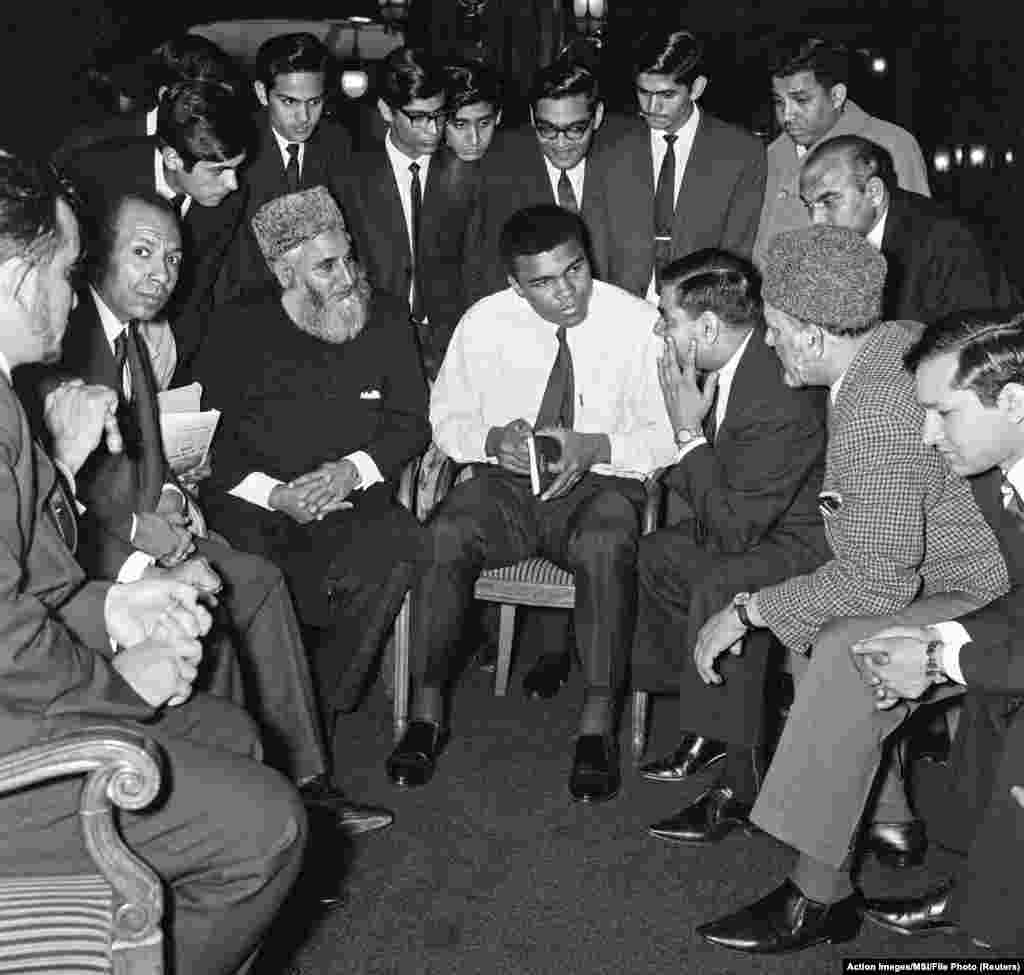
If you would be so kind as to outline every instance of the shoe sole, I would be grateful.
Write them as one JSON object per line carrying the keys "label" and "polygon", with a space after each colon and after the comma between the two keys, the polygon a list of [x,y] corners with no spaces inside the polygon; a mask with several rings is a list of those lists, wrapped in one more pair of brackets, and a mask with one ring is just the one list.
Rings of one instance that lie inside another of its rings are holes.
{"label": "shoe sole", "polygon": [[591,796],[575,796],[570,792],[570,798],[574,803],[586,805],[597,805],[612,800],[619,794],[620,788],[616,788],[613,792],[599,797]]}
{"label": "shoe sole", "polygon": [[640,771],[640,776],[646,780],[669,784],[677,784],[702,773],[726,757],[726,753],[724,752],[707,761],[698,769],[684,774],[677,777],[668,777],[654,773]]}
{"label": "shoe sole", "polygon": [[874,916],[867,912],[862,912],[863,919],[878,927],[905,937],[929,935],[934,934],[954,934],[959,930],[956,925],[949,923],[944,923],[934,926],[913,930],[902,927],[896,924]]}
{"label": "shoe sole", "polygon": [[741,825],[737,824],[724,833],[714,839],[692,840],[658,833],[649,828],[646,830],[647,834],[661,841],[680,846],[699,847],[708,847],[721,842],[733,833],[739,833],[748,838],[753,836],[758,832],[758,828],[752,825]]}

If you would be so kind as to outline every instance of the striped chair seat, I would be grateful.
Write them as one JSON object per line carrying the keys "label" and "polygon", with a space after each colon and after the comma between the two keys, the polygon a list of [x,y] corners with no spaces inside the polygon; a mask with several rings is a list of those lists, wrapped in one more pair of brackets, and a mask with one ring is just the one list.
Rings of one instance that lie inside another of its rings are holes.
{"label": "striped chair seat", "polygon": [[37,877],[0,878],[0,973],[17,973],[27,975],[93,975],[111,972],[112,890],[99,874]]}
{"label": "striped chair seat", "polygon": [[492,602],[562,608],[573,608],[575,593],[573,575],[546,559],[534,556],[511,565],[483,572],[476,583],[475,598]]}

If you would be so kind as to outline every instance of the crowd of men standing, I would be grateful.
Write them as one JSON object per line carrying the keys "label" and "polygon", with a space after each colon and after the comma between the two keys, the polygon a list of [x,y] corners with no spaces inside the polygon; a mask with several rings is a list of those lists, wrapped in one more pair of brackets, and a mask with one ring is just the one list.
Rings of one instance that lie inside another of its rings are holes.
{"label": "crowd of men standing", "polygon": [[[963,222],[930,200],[921,149],[906,130],[870,115],[851,99],[845,50],[813,40],[781,53],[770,79],[782,133],[770,146],[700,107],[711,76],[699,38],[678,29],[645,35],[634,47],[635,117],[607,112],[595,72],[567,55],[536,72],[526,127],[503,129],[500,79],[482,63],[441,64],[421,49],[397,48],[381,64],[377,133],[356,136],[324,113],[335,80],[330,52],[311,34],[278,35],[261,45],[251,81],[255,115],[235,64],[211,43],[189,36],[162,46],[153,109],[71,133],[55,156],[62,178],[0,151],[0,299],[5,492],[0,710],[12,744],[49,738],[88,716],[142,723],[169,751],[173,796],[158,812],[126,817],[126,832],[171,885],[175,971],[231,973],[245,963],[296,876],[306,838],[386,828],[392,814],[342,797],[330,778],[330,744],[338,714],[357,707],[403,598],[412,593],[411,721],[385,764],[395,786],[417,788],[433,779],[448,735],[447,698],[480,572],[543,554],[575,577],[572,637],[585,689],[567,787],[576,802],[606,802],[619,792],[618,717],[628,687],[681,694],[679,747],[641,770],[651,780],[676,783],[722,763],[712,787],[649,832],[664,840],[701,847],[754,823],[795,849],[792,873],[765,899],[699,929],[709,941],[746,952],[784,952],[854,937],[863,916],[906,934],[955,927],[998,947],[1021,945],[1019,923],[998,907],[1016,881],[1002,854],[1019,846],[1020,727],[1018,469],[1024,454],[1024,330],[1009,282]],[[921,861],[927,841],[889,746],[920,700],[966,699],[954,755],[967,864],[956,886],[911,899],[865,901],[854,884],[865,851],[897,866]],[[205,478],[184,485],[169,467],[160,436],[158,392],[196,379],[222,418]],[[75,861],[71,791],[63,786],[32,810],[5,798],[0,821],[14,815],[26,844],[3,855],[18,866]],[[424,525],[394,497],[401,469],[430,448],[474,469]],[[766,688],[777,651],[790,657],[796,697],[772,759]],[[564,684],[571,653],[558,633],[523,684],[550,697]],[[658,471],[682,517],[642,537],[645,483]],[[531,484],[537,437],[554,446],[543,489]]]}

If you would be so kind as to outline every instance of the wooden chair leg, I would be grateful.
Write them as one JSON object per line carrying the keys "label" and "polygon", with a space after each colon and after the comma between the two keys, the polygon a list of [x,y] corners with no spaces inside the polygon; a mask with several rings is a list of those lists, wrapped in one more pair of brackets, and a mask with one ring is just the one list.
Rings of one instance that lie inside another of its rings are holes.
{"label": "wooden chair leg", "polygon": [[505,696],[509,681],[512,648],[515,624],[515,616],[516,608],[514,604],[500,604],[498,661],[496,669],[495,684],[495,695],[500,696]]}
{"label": "wooden chair leg", "polygon": [[394,715],[394,735],[396,741],[405,733],[408,717],[410,681],[411,619],[411,598],[408,592],[404,598],[394,626],[394,645],[393,649],[394,665],[393,695]]}
{"label": "wooden chair leg", "polygon": [[634,763],[639,763],[643,756],[646,748],[646,744],[649,698],[648,692],[638,690],[633,692],[632,717],[632,747]]}

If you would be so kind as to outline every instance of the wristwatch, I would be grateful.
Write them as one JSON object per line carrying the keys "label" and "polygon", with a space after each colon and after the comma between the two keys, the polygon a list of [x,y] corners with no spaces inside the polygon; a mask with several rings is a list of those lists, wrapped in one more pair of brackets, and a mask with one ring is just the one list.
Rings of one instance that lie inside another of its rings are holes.
{"label": "wristwatch", "polygon": [[926,647],[926,667],[925,674],[931,684],[943,683],[948,679],[942,667],[943,640],[939,639],[934,639],[929,641]]}
{"label": "wristwatch", "polygon": [[755,627],[751,620],[746,607],[752,598],[751,592],[740,592],[733,597],[732,604],[737,616],[745,629],[754,629]]}
{"label": "wristwatch", "polygon": [[680,427],[674,431],[674,439],[677,447],[682,448],[694,440],[702,436],[702,433],[685,427]]}

